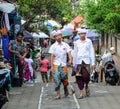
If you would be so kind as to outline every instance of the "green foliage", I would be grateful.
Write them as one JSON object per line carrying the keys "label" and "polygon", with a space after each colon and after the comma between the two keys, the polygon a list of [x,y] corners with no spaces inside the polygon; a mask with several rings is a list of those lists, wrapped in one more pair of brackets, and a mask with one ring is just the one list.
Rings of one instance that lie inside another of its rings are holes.
{"label": "green foliage", "polygon": [[95,0],[98,2],[96,2],[93,0],[89,1],[88,3],[88,1],[84,2],[82,10],[82,14],[84,15],[85,21],[84,19],[86,26],[87,24],[87,27],[92,29],[96,29],[100,31],[102,31],[116,33],[120,32],[120,5],[119,6],[120,0]]}
{"label": "green foliage", "polygon": [[[39,15],[41,19],[41,17],[44,17],[40,15],[45,15],[45,14],[49,15],[49,17],[53,18],[62,23],[63,21],[63,17],[65,17],[70,20],[74,15],[72,13],[71,2],[70,4],[69,0],[17,0],[17,4],[19,5],[19,10],[18,8],[19,13],[24,19],[28,21],[26,26],[29,26],[31,22],[32,23],[34,20],[35,18],[36,20],[36,16]],[[42,18],[45,20],[47,19]]]}

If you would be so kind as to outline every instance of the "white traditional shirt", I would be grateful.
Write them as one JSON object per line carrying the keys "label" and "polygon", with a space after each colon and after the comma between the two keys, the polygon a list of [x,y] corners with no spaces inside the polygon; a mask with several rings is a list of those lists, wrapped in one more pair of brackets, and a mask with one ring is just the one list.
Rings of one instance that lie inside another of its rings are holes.
{"label": "white traditional shirt", "polygon": [[77,64],[81,64],[83,60],[86,64],[95,65],[95,57],[94,50],[91,40],[86,38],[85,41],[78,40],[75,42],[74,43],[73,58],[73,66],[75,66]]}
{"label": "white traditional shirt", "polygon": [[60,45],[57,41],[52,45],[51,46],[49,50],[49,53],[53,54],[54,56],[53,64],[58,65],[62,64],[60,65],[65,66],[66,66],[67,62],[67,53],[71,51],[71,50],[70,46],[66,43],[65,42],[61,42],[61,43]]}

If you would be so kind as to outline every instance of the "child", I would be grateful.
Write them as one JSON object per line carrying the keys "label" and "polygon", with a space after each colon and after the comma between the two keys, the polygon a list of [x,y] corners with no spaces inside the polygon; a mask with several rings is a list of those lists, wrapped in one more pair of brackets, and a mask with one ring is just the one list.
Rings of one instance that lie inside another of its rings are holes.
{"label": "child", "polygon": [[26,55],[25,62],[27,62],[29,67],[30,73],[30,77],[29,82],[32,83],[33,83],[33,74],[34,70],[33,65],[33,61],[30,57],[30,54],[29,53]]}
{"label": "child", "polygon": [[40,70],[43,82],[43,83],[48,82],[48,76],[47,74],[48,70],[49,62],[46,58],[45,60],[45,55],[41,55],[40,66]]}

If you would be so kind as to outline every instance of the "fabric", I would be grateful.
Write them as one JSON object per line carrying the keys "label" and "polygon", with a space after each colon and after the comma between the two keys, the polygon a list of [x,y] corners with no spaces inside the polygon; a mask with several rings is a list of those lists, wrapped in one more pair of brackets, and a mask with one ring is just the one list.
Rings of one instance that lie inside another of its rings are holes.
{"label": "fabric", "polygon": [[5,15],[5,24],[8,32],[10,30],[10,26],[8,14],[6,12]]}
{"label": "fabric", "polygon": [[29,80],[30,78],[30,72],[28,64],[28,62],[24,62],[23,71],[23,75],[24,79]]}
{"label": "fabric", "polygon": [[18,45],[14,42],[16,41],[12,41],[8,44],[13,47],[12,48],[12,49],[18,51],[19,51],[20,55],[23,55],[24,53],[24,49],[26,46],[24,42],[23,42]]}
{"label": "fabric", "polygon": [[9,36],[2,36],[2,46],[4,54],[4,58],[8,60],[9,62],[9,54],[8,50],[9,42]]}
{"label": "fabric", "polygon": [[[66,66],[63,66],[62,69],[66,74],[67,75],[66,78],[64,79],[64,81],[62,81],[62,82],[64,86],[67,86],[69,83],[68,83],[68,70]],[[57,65],[53,65],[54,72],[57,69]],[[57,75],[60,75],[58,72]],[[60,81],[61,82],[60,80],[60,77],[58,81]],[[54,74],[53,74],[54,75]],[[54,76],[53,77],[54,77]],[[54,78],[55,79],[55,78]]]}
{"label": "fabric", "polygon": [[49,61],[46,59],[42,60],[40,60],[40,72],[47,72],[48,70]]}
{"label": "fabric", "polygon": [[95,55],[93,46],[91,40],[86,38],[85,41],[78,40],[75,42],[74,43],[73,58],[73,66],[76,64],[81,64],[83,60],[86,64],[96,65],[95,64]]}
{"label": "fabric", "polygon": [[0,10],[5,13],[10,13],[15,10],[15,8],[14,4],[9,3],[5,1],[1,1],[3,2],[0,2]]}
{"label": "fabric", "polygon": [[54,59],[53,64],[58,65],[66,66],[68,64],[66,63],[67,57],[67,53],[71,51],[72,50],[68,44],[64,42],[63,41],[60,45],[58,42],[56,42],[52,45],[51,46],[49,50],[49,54],[50,53],[54,55]]}
{"label": "fabric", "polygon": [[52,30],[52,35],[53,37],[57,35],[62,34],[62,31],[60,30],[54,30],[53,32]]}
{"label": "fabric", "polygon": [[76,81],[78,86],[80,90],[83,90],[84,86],[84,84],[88,84],[90,80],[90,73],[87,71],[90,71],[90,66],[88,65],[83,66],[79,65],[78,65],[76,74],[77,72],[82,74],[80,75],[82,76],[76,76]]}
{"label": "fabric", "polygon": [[32,76],[33,76],[33,66],[32,68],[33,60],[30,58],[25,58],[25,62],[29,63],[28,64],[29,69]]}
{"label": "fabric", "polygon": [[82,28],[78,29],[78,34],[85,33],[87,33],[87,30],[85,29],[80,29]]}

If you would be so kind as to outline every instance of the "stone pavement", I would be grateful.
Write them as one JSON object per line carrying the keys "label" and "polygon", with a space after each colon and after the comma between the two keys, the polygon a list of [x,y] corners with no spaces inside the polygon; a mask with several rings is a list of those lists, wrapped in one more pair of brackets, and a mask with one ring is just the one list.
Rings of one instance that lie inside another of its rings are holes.
{"label": "stone pavement", "polygon": [[[79,95],[79,90],[76,83],[73,82],[75,82],[75,78],[70,76],[72,75],[70,73],[69,76],[69,82],[70,80],[69,90],[70,90],[72,86],[74,88],[76,92],[73,96],[65,97],[64,96],[63,87],[61,84],[61,99],[59,100],[53,100],[54,96],[56,96],[56,92],[54,90],[54,83],[52,82],[47,83],[42,83],[40,74],[38,72],[37,75],[37,83],[33,84],[24,84],[23,87],[17,87],[12,89],[9,96],[9,102],[8,102],[4,105],[2,109],[114,109],[119,109],[120,107],[120,86],[111,86],[107,85],[107,86],[103,83],[90,83],[89,85],[91,94],[90,97],[86,97],[82,99],[78,99]],[[71,72],[71,70],[69,67],[69,72]]]}

